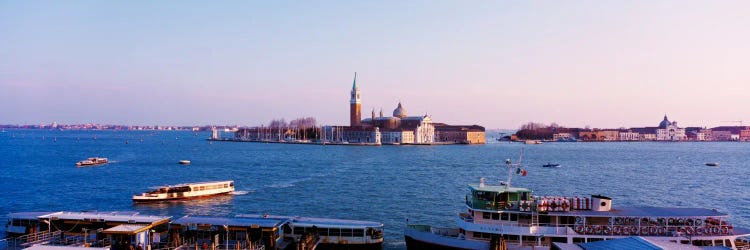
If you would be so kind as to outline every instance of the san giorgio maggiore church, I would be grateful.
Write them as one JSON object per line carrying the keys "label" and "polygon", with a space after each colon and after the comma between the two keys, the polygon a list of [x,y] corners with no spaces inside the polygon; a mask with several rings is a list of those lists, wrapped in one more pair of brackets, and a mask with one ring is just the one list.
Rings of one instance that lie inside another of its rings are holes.
{"label": "san giorgio maggiore church", "polygon": [[485,128],[477,125],[449,125],[441,123],[434,123],[429,115],[417,116],[409,116],[405,107],[399,101],[391,116],[384,116],[381,108],[378,115],[373,108],[370,117],[362,119],[362,110],[361,93],[357,85],[356,73],[350,94],[350,126],[327,126],[323,128],[324,140],[338,142],[369,144],[451,144],[455,143],[466,144],[485,144]]}

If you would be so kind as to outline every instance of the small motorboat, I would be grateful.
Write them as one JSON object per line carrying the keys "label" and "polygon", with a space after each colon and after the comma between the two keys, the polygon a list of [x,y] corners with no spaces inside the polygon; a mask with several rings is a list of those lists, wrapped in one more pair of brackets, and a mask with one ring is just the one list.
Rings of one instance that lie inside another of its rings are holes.
{"label": "small motorboat", "polygon": [[558,163],[546,163],[548,164],[544,164],[543,167],[560,167],[560,164]]}
{"label": "small motorboat", "polygon": [[719,165],[719,163],[715,162],[710,162],[712,163],[707,163],[704,165],[709,166],[718,167]]}
{"label": "small motorboat", "polygon": [[77,162],[76,165],[76,166],[81,167],[88,166],[92,166],[104,164],[108,163],[108,159],[106,158],[94,157],[81,161]]}
{"label": "small motorboat", "polygon": [[191,162],[188,160],[181,160],[180,159],[179,164],[186,165],[190,164]]}

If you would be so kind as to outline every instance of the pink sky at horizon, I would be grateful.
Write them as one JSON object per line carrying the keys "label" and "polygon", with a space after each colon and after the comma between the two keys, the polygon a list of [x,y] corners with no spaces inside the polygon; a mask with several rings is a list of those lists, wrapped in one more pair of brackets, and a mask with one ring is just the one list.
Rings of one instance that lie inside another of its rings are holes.
{"label": "pink sky at horizon", "polygon": [[563,126],[609,128],[656,126],[665,114],[683,126],[707,126],[736,125],[739,119],[750,125],[750,72],[746,68],[750,60],[749,1],[702,2],[698,1],[597,1],[547,2],[480,1],[470,5],[450,1],[362,2],[335,1],[324,4],[288,2],[234,2],[215,4],[188,2],[176,6],[169,3],[51,2],[5,1],[0,6],[0,89],[0,124],[80,123],[192,125],[217,124],[252,126],[268,123],[273,118],[316,117],[323,124],[344,125],[348,124],[348,95],[355,70],[362,93],[364,119],[374,107],[389,116],[400,99],[410,115],[430,114],[435,121],[453,124],[478,124],[489,128],[515,129],[527,122],[555,122]]}

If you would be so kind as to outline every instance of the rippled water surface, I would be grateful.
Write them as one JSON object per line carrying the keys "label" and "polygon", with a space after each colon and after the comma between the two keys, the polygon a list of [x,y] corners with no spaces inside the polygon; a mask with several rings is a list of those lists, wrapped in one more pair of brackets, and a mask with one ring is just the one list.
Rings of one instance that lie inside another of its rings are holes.
{"label": "rippled water surface", "polygon": [[[492,143],[485,145],[357,147],[213,142],[206,141],[207,133],[131,131],[66,131],[10,130],[0,134],[0,218],[3,222],[9,212],[29,211],[132,210],[147,214],[172,215],[180,216],[184,214],[227,216],[246,213],[264,213],[378,221],[386,225],[386,249],[404,249],[402,229],[406,221],[446,226],[452,225],[455,213],[461,211],[467,184],[485,176],[490,183],[507,177],[502,162],[507,158],[517,159],[523,145],[527,176],[513,178],[513,185],[532,188],[537,195],[578,195],[601,194],[613,197],[613,205],[695,207],[714,208],[731,214],[736,225],[750,227],[750,169],[750,143],[550,143],[539,145]],[[130,199],[133,194],[161,184],[233,179],[240,194],[206,199],[136,206]],[[108,157],[113,163],[98,167],[76,168],[74,163],[86,157]],[[546,162],[559,162],[561,168],[542,168]],[[191,166],[176,164],[181,159],[192,160]],[[705,162],[719,162],[721,167],[706,167]]]}

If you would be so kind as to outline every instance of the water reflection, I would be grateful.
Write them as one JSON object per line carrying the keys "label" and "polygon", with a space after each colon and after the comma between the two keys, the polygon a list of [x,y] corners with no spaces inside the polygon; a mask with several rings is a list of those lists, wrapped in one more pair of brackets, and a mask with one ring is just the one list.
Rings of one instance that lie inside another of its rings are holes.
{"label": "water reflection", "polygon": [[229,194],[215,196],[181,200],[140,203],[133,203],[134,208],[141,211],[145,210],[149,211],[153,211],[157,214],[166,214],[178,216],[187,215],[201,215],[224,216],[231,214],[234,207],[233,199],[234,195]]}

